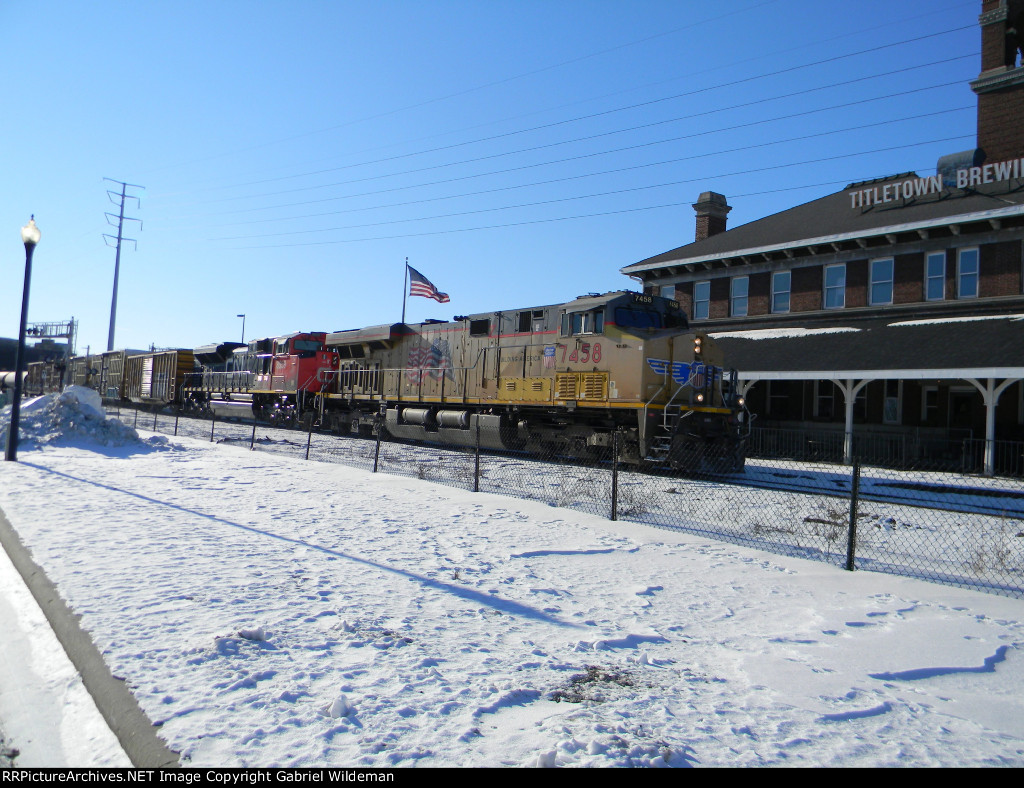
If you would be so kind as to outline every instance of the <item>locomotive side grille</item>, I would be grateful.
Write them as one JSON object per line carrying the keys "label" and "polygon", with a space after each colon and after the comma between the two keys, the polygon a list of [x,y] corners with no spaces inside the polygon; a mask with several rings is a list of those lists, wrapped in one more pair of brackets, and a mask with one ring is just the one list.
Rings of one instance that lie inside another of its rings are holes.
{"label": "locomotive side grille", "polygon": [[608,373],[584,373],[582,376],[582,395],[581,399],[588,400],[607,400],[607,394]]}
{"label": "locomotive side grille", "polygon": [[565,373],[556,375],[556,398],[563,400],[573,400],[577,399],[578,383],[578,376],[573,373]]}

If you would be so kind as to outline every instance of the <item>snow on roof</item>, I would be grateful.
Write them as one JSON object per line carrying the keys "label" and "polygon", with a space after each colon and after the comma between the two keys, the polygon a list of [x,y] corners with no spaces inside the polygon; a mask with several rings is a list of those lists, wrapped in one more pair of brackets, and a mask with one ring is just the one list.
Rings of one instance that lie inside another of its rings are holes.
{"label": "snow on roof", "polygon": [[892,327],[934,325],[948,323],[964,322],[986,320],[1013,320],[1017,321],[1024,320],[1024,314],[1016,314],[1014,315],[976,315],[957,317],[951,317],[927,319],[908,321],[902,321],[889,324]]}
{"label": "snow on roof", "polygon": [[831,327],[814,329],[800,328],[789,328],[761,329],[742,331],[709,332],[709,336],[715,339],[730,338],[756,340],[790,338],[815,335],[857,332],[862,329],[850,327]]}

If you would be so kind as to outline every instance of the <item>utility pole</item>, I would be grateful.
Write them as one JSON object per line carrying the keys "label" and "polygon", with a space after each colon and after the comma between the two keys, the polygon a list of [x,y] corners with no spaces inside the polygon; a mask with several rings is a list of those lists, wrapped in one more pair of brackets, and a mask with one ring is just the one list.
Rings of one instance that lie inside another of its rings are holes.
{"label": "utility pole", "polygon": [[104,181],[109,181],[122,187],[119,194],[116,190],[107,189],[108,199],[115,204],[119,204],[119,214],[105,213],[109,225],[114,226],[114,219],[117,218],[117,237],[107,234],[103,235],[105,241],[109,247],[112,241],[116,241],[115,269],[114,274],[112,300],[107,346],[108,351],[113,350],[116,318],[120,257],[122,241],[131,241],[137,250],[137,240],[123,237],[123,227],[125,221],[137,221],[142,229],[142,220],[124,216],[126,199],[134,199],[140,208],[140,202],[137,196],[127,194],[127,187],[142,189],[146,187],[127,183],[104,177]]}

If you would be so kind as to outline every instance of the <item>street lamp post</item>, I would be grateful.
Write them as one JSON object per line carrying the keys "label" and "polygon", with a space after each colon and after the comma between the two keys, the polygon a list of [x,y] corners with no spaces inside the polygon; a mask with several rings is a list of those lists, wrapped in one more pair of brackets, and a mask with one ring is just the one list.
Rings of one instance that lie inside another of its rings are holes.
{"label": "street lamp post", "polygon": [[246,314],[239,314],[235,316],[242,319],[242,334],[241,341],[243,345],[245,341],[244,339],[245,333],[245,320]]}
{"label": "street lamp post", "polygon": [[17,349],[11,415],[5,454],[5,461],[17,461],[18,434],[22,388],[22,378],[26,363],[25,340],[31,273],[31,263],[34,250],[41,237],[41,233],[34,223],[34,214],[27,225],[20,230],[26,253],[25,271],[19,333],[19,341]]}

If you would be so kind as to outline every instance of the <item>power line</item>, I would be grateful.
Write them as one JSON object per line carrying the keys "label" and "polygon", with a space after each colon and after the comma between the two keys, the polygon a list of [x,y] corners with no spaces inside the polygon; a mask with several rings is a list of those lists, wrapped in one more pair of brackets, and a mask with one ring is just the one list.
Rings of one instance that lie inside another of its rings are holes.
{"label": "power line", "polygon": [[[633,187],[603,192],[552,199],[509,206],[492,207],[425,217],[409,218],[334,227],[237,236],[228,236],[210,239],[215,241],[228,240],[240,240],[252,238],[266,238],[329,232],[334,231],[449,218],[492,212],[518,209],[591,198],[613,196],[621,194],[680,185],[692,182],[692,178],[679,181],[673,181],[652,185]],[[969,110],[974,110],[974,105],[962,107],[878,122],[766,142],[712,153],[693,155],[687,159],[696,159],[753,149],[823,137],[839,133],[857,131],[903,122]]]}
{"label": "power line", "polygon": [[[621,152],[633,148],[622,148],[614,151],[598,152],[486,172],[426,182],[340,196],[323,198],[256,208],[234,210],[226,212],[227,215],[272,210],[331,202],[389,193],[410,189],[441,185],[479,178],[505,174],[555,165],[615,152]],[[455,195],[435,198],[431,200],[451,199],[543,185],[619,173],[686,161],[689,157],[681,157],[672,159],[629,166],[578,175],[574,175],[523,184],[517,184]],[[844,108],[886,99],[910,95],[961,83],[953,82],[930,86],[862,100],[858,102],[845,102],[838,106]],[[707,132],[703,132],[671,139],[666,141],[675,141],[718,132],[723,130],[712,130]],[[817,109],[782,117],[781,119],[790,119],[814,113]],[[756,125],[763,121],[753,121],[733,128],[742,128]],[[268,218],[260,221],[281,221],[278,219]],[[718,151],[707,155],[718,155],[724,151]],[[645,144],[634,147],[646,147]],[[308,218],[299,216],[290,218]]]}
{"label": "power line", "polygon": [[[339,244],[452,234],[574,220],[648,211],[681,206],[690,204],[691,200],[681,201],[637,208],[623,209],[581,215],[548,218],[475,227],[352,239],[234,247],[234,249],[259,249],[335,245]],[[781,164],[711,176],[703,176],[678,182],[683,183],[708,180],[709,177],[718,179],[741,176],[798,166],[821,163],[843,159],[903,149],[920,145],[943,143],[975,138],[973,134],[944,138],[853,153],[843,154],[811,160]]]}
{"label": "power line", "polygon": [[[769,97],[760,98],[747,102],[610,131],[467,159],[463,159],[409,170],[273,192],[218,199],[205,204],[212,204],[311,191],[441,169],[542,150],[665,125],[758,105],[852,85],[934,66],[975,58],[976,52],[962,55],[821,86]],[[767,120],[757,121],[620,148],[576,158],[619,152],[742,128],[762,123],[799,117],[834,109],[846,108],[860,104],[905,95],[914,91],[903,91],[894,94],[794,113]],[[960,80],[935,86],[930,89],[960,84]],[[267,210],[265,208],[252,208],[241,211]],[[559,159],[552,163],[562,163],[571,159]]]}
{"label": "power line", "polygon": [[218,155],[163,167],[155,171],[220,158],[240,152],[248,152],[318,134],[326,133],[367,121],[374,120],[409,111],[531,76],[546,72],[622,49],[634,46],[720,20],[778,2],[778,0],[766,0],[755,5],[733,11],[640,39],[505,78],[480,85],[450,94],[403,107],[390,110],[322,129],[301,133],[290,137],[268,142],[239,151],[228,151]]}
{"label": "power line", "polygon": [[[277,178],[238,184],[231,188],[312,176],[362,166],[368,166],[397,160],[495,140],[597,118],[630,110],[648,107],[661,103],[737,86],[773,76],[778,76],[867,54],[874,54],[880,51],[923,41],[974,28],[970,25],[927,34],[897,42],[876,46],[815,61],[718,84],[620,107],[490,136],[395,156],[331,168],[326,168]],[[251,199],[254,194],[242,197],[226,198],[226,200]]]}

